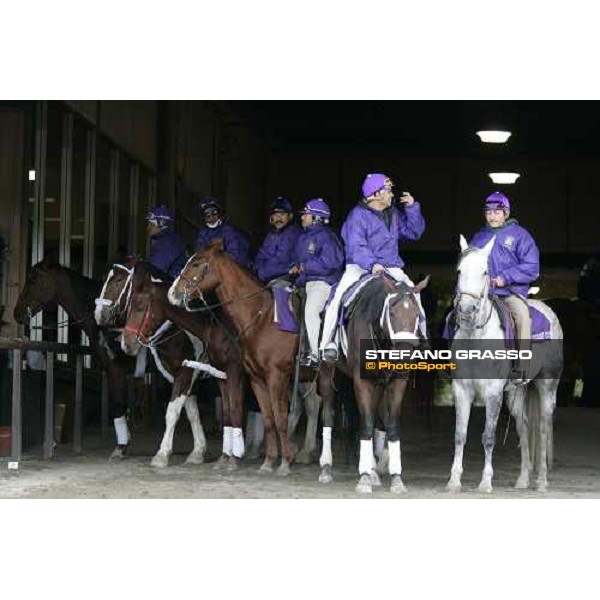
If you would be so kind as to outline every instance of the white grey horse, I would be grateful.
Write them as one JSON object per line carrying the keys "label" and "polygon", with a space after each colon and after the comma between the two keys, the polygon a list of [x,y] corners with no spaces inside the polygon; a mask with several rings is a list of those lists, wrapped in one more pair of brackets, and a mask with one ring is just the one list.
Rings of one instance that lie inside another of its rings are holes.
{"label": "white grey horse", "polygon": [[[485,463],[478,491],[491,492],[493,475],[492,460],[497,422],[506,390],[508,409],[515,418],[521,446],[521,470],[515,488],[527,488],[533,464],[537,457],[537,489],[544,492],[547,488],[547,470],[552,458],[552,425],[553,413],[556,403],[556,393],[562,369],[562,343],[534,342],[536,347],[528,372],[529,383],[518,387],[511,383],[508,373],[510,369],[507,361],[503,361],[500,378],[494,379],[453,379],[452,386],[456,413],[455,454],[447,489],[451,491],[460,491],[463,468],[463,454],[471,406],[477,395],[485,401],[486,421],[482,440],[485,452]],[[502,340],[504,336],[498,312],[493,306],[490,294],[490,280],[488,274],[488,258],[495,242],[495,237],[481,249],[469,247],[462,234],[460,238],[461,255],[457,267],[458,275],[456,315],[459,326],[453,341],[455,345],[457,340]],[[551,320],[551,340],[562,340],[562,329],[554,312],[541,301],[527,301]]]}

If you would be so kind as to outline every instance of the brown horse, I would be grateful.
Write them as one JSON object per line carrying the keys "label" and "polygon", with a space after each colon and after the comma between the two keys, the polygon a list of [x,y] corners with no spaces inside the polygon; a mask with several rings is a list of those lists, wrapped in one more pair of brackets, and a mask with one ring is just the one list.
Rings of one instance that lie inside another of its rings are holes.
{"label": "brown horse", "polygon": [[31,268],[14,310],[14,317],[17,322],[25,325],[38,312],[62,306],[69,316],[71,326],[76,326],[86,333],[99,364],[106,371],[109,391],[110,416],[114,421],[117,438],[117,445],[110,458],[121,458],[129,442],[129,433],[126,426],[125,415],[127,407],[126,394],[126,374],[133,371],[134,361],[123,353],[107,331],[99,328],[94,319],[95,299],[101,287],[100,283],[79,274],[72,270],[50,261],[44,260]]}
{"label": "brown horse", "polygon": [[224,313],[235,330],[242,356],[243,365],[250,378],[250,382],[259,404],[264,420],[266,444],[266,457],[260,471],[272,473],[278,456],[277,440],[281,446],[281,463],[276,473],[286,475],[290,472],[291,454],[287,431],[288,407],[288,386],[293,369],[298,341],[298,335],[280,330],[274,320],[274,303],[271,291],[225,253],[220,239],[216,241],[192,256],[169,290],[169,299],[172,304],[182,306],[195,299],[203,299],[203,293],[214,290]]}
{"label": "brown horse", "polygon": [[[391,477],[390,492],[399,493],[406,491],[401,476],[400,427],[400,412],[409,377],[391,377],[387,375],[374,379],[363,378],[361,374],[361,339],[366,343],[365,349],[409,349],[421,342],[416,333],[418,329],[419,310],[414,294],[423,290],[429,281],[428,277],[413,288],[382,275],[365,286],[357,300],[346,329],[347,337],[347,357],[337,362],[336,367],[352,380],[355,398],[359,414],[359,430],[360,440],[359,481],[355,489],[361,493],[371,493],[373,485],[381,484],[376,471],[373,442],[376,424],[387,434],[389,457],[389,470]],[[319,477],[320,483],[329,483],[333,480],[332,467],[331,435],[335,420],[335,400],[334,367],[325,365],[321,369],[319,375],[319,385],[323,403],[323,446],[320,460],[321,470]],[[381,444],[380,449],[375,448],[375,454],[382,455],[384,438],[374,441]]]}
{"label": "brown horse", "polygon": [[[223,410],[223,452],[216,466],[227,464],[229,469],[236,468],[244,453],[244,443],[242,430],[243,412],[243,393],[244,375],[239,354],[232,332],[213,315],[189,312],[184,309],[175,307],[168,302],[167,295],[169,285],[160,279],[165,277],[146,262],[137,262],[133,267],[130,298],[122,342],[123,350],[129,354],[138,354],[143,344],[147,345],[162,325],[169,320],[175,326],[164,333],[165,343],[157,340],[155,348],[163,364],[175,379],[166,418],[167,428],[159,454],[168,456],[172,445],[173,431],[184,401],[187,408],[192,385],[198,373],[197,367],[202,367],[212,373],[221,370],[226,374],[226,379],[219,379]],[[193,359],[191,344],[186,331],[197,337],[205,344],[207,357],[211,365],[196,363],[196,368],[189,368],[184,361]],[[122,293],[116,287],[111,293]]]}

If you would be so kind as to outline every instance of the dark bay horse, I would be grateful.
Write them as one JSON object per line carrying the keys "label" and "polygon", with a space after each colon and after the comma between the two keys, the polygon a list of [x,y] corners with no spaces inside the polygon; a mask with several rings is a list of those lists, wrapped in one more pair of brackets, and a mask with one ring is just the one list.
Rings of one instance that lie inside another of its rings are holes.
{"label": "dark bay horse", "polygon": [[[158,454],[168,457],[172,447],[173,432],[184,402],[187,409],[192,397],[195,406],[195,397],[190,395],[199,370],[186,366],[185,360],[194,360],[192,345],[186,331],[200,339],[205,345],[206,355],[211,366],[225,373],[226,379],[219,378],[223,412],[223,452],[216,466],[227,464],[229,469],[236,468],[244,453],[244,444],[242,428],[243,416],[243,395],[244,375],[239,352],[234,342],[233,334],[220,320],[216,320],[214,315],[205,313],[192,313],[170,304],[167,297],[170,282],[163,282],[164,275],[145,262],[137,262],[132,268],[131,291],[122,344],[125,352],[137,355],[143,344],[147,344],[165,322],[170,321],[174,325],[164,333],[165,342],[156,341],[155,349],[165,367],[174,377],[173,388],[166,418],[166,432]],[[113,293],[122,293],[116,288]],[[204,363],[205,369],[210,367]]]}
{"label": "dark bay horse", "polygon": [[106,371],[109,391],[110,416],[114,421],[117,438],[117,445],[110,458],[121,458],[129,442],[129,433],[126,426],[125,415],[127,407],[126,394],[126,373],[133,371],[134,361],[123,353],[107,331],[99,327],[94,319],[95,300],[101,288],[101,284],[54,262],[44,260],[31,268],[14,310],[14,317],[17,322],[26,325],[31,317],[43,310],[47,310],[62,306],[69,316],[71,325],[81,328],[86,334],[100,366]]}
{"label": "dark bay horse", "polygon": [[[384,274],[366,285],[359,296],[347,326],[347,356],[336,363],[336,367],[352,380],[359,416],[360,451],[359,470],[360,479],[355,489],[361,493],[371,493],[373,485],[379,485],[379,480],[375,468],[373,441],[375,426],[384,430],[387,436],[389,456],[390,492],[403,493],[405,489],[401,476],[400,424],[400,411],[409,378],[409,371],[402,377],[386,375],[375,379],[361,378],[361,354],[360,341],[364,339],[369,349],[411,349],[423,341],[418,336],[419,308],[414,295],[424,289],[429,281],[429,276],[412,288],[403,283],[398,283]],[[335,418],[334,367],[324,365],[319,372],[319,385],[323,403],[323,446],[320,461],[321,471],[319,477],[320,482],[329,484],[332,480],[332,462],[331,439]]]}
{"label": "dark bay horse", "polygon": [[232,325],[242,354],[242,361],[259,404],[264,421],[266,445],[266,458],[260,469],[264,473],[273,471],[278,455],[278,440],[281,448],[281,463],[277,470],[279,475],[286,475],[290,472],[291,454],[288,438],[288,387],[294,364],[298,341],[298,335],[280,330],[274,320],[274,303],[271,291],[224,252],[221,240],[216,240],[201,251],[192,256],[169,290],[169,299],[172,304],[182,306],[195,299],[203,299],[203,293],[214,290],[224,314]]}

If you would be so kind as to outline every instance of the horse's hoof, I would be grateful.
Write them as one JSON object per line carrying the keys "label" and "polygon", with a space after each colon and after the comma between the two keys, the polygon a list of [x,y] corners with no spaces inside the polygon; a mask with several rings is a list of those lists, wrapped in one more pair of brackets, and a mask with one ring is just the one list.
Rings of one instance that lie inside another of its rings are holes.
{"label": "horse's hoof", "polygon": [[224,469],[228,466],[229,460],[229,456],[224,454],[222,454],[213,465],[212,469],[216,471]]}
{"label": "horse's hoof", "polygon": [[169,459],[168,455],[160,454],[156,454],[151,461],[151,466],[155,468],[163,468],[167,467],[169,463]]}
{"label": "horse's hoof", "polygon": [[529,478],[527,477],[522,477],[520,476],[517,480],[516,484],[515,485],[515,489],[528,489],[529,487]]}
{"label": "horse's hoof", "polygon": [[202,451],[195,452],[190,453],[184,462],[185,465],[189,464],[193,465],[202,464],[204,463],[204,452]]}
{"label": "horse's hoof", "polygon": [[355,488],[355,492],[363,494],[368,494],[372,493],[372,489],[371,478],[369,474],[363,474]]}
{"label": "horse's hoof", "polygon": [[396,494],[403,494],[407,493],[407,489],[403,483],[400,475],[393,475],[391,481],[390,492]]}
{"label": "horse's hoof", "polygon": [[545,493],[548,491],[548,486],[547,482],[538,482],[536,485],[536,489],[538,492]]}
{"label": "horse's hoof", "polygon": [[291,474],[291,470],[290,465],[286,462],[282,462],[282,464],[277,468],[276,475],[281,476],[287,476]]}
{"label": "horse's hoof", "polygon": [[265,460],[257,472],[265,474],[269,474],[273,473],[274,469],[273,463],[269,459],[265,459]]}
{"label": "horse's hoof", "polygon": [[227,471],[231,472],[239,470],[241,459],[238,458],[234,456],[230,456],[229,459],[227,466]]}
{"label": "horse's hoof", "polygon": [[126,456],[126,446],[117,446],[112,452],[110,456],[109,457],[109,461],[118,461],[122,460],[127,457]]}
{"label": "horse's hoof", "polygon": [[491,483],[482,481],[479,485],[478,488],[478,492],[483,493],[490,494],[493,492],[493,488]]}
{"label": "horse's hoof", "polygon": [[447,485],[446,484],[446,489],[448,492],[455,493],[460,493],[462,488],[461,483],[459,482],[449,481]]}
{"label": "horse's hoof", "polygon": [[379,475],[375,469],[371,471],[370,477],[370,481],[372,486],[375,487],[380,487],[382,484]]}
{"label": "horse's hoof", "polygon": [[324,484],[330,484],[333,482],[332,469],[331,465],[324,465],[321,469],[320,474],[319,472],[318,482]]}

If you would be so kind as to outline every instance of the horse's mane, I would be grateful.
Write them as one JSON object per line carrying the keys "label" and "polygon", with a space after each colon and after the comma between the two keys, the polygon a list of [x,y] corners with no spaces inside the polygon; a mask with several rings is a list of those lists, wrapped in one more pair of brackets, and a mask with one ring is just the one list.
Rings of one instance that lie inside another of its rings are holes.
{"label": "horse's mane", "polygon": [[357,302],[356,310],[366,322],[370,323],[379,327],[379,322],[385,299],[389,292],[387,288],[383,277],[380,277],[370,282],[364,289]]}
{"label": "horse's mane", "polygon": [[[94,300],[99,295],[102,285],[102,283],[81,274],[72,269],[57,262],[46,262],[45,265],[58,271],[66,275],[71,283],[75,295],[83,300],[84,304],[94,304]],[[41,263],[35,266],[41,265]]]}

